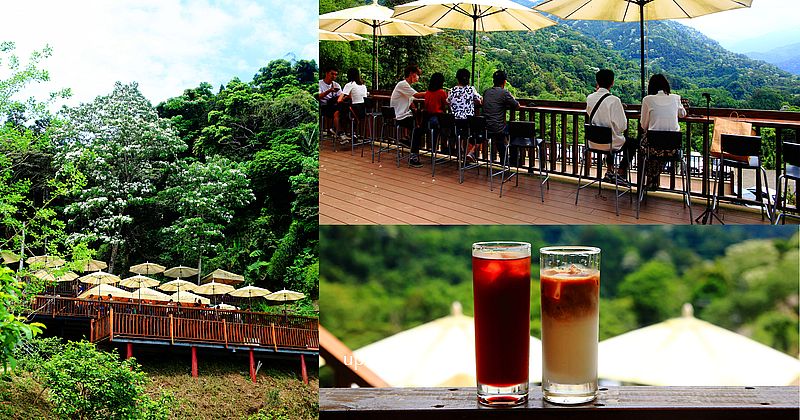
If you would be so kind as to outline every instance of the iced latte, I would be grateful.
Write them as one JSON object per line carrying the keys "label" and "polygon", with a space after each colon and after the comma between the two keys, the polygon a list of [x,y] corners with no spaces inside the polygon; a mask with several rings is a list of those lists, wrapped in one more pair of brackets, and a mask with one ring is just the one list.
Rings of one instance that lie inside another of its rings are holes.
{"label": "iced latte", "polygon": [[599,316],[599,249],[580,247],[542,248],[540,269],[543,375],[542,384],[544,398],[548,401],[561,404],[572,404],[588,402],[597,396],[597,359]]}

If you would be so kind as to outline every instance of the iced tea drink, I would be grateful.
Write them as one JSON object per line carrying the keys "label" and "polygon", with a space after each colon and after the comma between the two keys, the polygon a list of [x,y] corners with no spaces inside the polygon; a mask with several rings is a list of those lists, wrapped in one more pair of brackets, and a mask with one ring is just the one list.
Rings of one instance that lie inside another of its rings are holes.
{"label": "iced tea drink", "polygon": [[510,242],[485,242],[473,244],[473,281],[478,401],[482,404],[491,406],[516,405],[524,403],[528,395],[528,385],[530,333],[530,244]]}
{"label": "iced tea drink", "polygon": [[540,271],[543,372],[542,384],[544,400],[560,404],[577,404],[595,400],[597,393],[597,358],[599,323],[599,290],[600,274],[599,265],[600,249],[585,247],[550,247],[541,249]]}

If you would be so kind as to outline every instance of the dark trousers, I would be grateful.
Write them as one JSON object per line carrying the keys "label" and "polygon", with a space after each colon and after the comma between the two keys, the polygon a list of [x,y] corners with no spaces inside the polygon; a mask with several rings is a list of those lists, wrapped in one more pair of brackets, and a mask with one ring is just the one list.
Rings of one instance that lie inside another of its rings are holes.
{"label": "dark trousers", "polygon": [[635,137],[631,137],[625,136],[626,139],[624,144],[621,149],[623,153],[623,159],[618,168],[625,173],[628,169],[628,163],[634,159],[639,148],[639,139]]}
{"label": "dark trousers", "polygon": [[416,120],[414,116],[410,116],[401,120],[397,120],[397,124],[401,127],[411,130],[411,143],[410,145],[411,153],[415,155],[419,152],[421,137],[424,132],[416,127]]}
{"label": "dark trousers", "polygon": [[[489,136],[492,142],[492,147],[497,150],[500,158],[500,162],[504,163],[506,145],[505,144],[505,140],[507,136],[507,133],[489,133]],[[509,166],[516,166],[518,157],[518,148],[510,148],[510,153],[508,162]]]}

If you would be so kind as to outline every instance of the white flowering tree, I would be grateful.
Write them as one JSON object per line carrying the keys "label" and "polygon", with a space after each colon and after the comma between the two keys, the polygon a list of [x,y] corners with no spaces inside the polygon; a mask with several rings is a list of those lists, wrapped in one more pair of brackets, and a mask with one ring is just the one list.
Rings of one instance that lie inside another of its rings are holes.
{"label": "white flowering tree", "polygon": [[247,177],[240,164],[220,156],[208,157],[205,163],[197,161],[190,163],[182,161],[177,164],[175,170],[169,177],[168,186],[159,196],[162,202],[166,203],[179,215],[172,224],[162,229],[163,238],[169,249],[180,254],[184,257],[198,260],[198,269],[202,271],[202,257],[212,252],[224,238],[224,229],[233,221],[235,210],[244,207],[255,199]]}
{"label": "white flowering tree", "polygon": [[126,242],[126,228],[134,222],[130,213],[131,207],[144,204],[147,199],[155,196],[157,182],[164,177],[170,165],[175,161],[176,155],[186,149],[186,145],[179,137],[168,119],[160,119],[152,104],[139,92],[137,83],[125,84],[117,82],[111,95],[97,97],[93,102],[62,110],[63,125],[56,130],[55,136],[59,151],[57,159],[64,164],[72,164],[78,167],[86,177],[87,184],[63,210],[72,227],[71,240],[99,241],[110,246],[110,256],[109,269],[112,270],[120,249]]}

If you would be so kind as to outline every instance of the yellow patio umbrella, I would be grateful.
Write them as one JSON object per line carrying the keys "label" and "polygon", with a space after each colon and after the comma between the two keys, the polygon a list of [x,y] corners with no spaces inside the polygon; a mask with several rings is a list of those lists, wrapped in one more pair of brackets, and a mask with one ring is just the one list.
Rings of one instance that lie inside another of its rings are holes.
{"label": "yellow patio umbrella", "polygon": [[640,22],[640,53],[641,90],[642,98],[646,95],[645,84],[645,74],[644,21],[657,20],[691,18],[728,10],[751,6],[752,0],[546,0],[533,8],[567,19],[576,20],[599,20],[623,22]]}
{"label": "yellow patio umbrella", "polygon": [[373,4],[349,8],[328,13],[319,16],[319,29],[340,33],[372,34],[373,40],[373,88],[378,89],[377,59],[378,55],[378,36],[424,36],[439,32],[440,30],[400,19],[392,18],[393,10],[387,7],[379,5],[377,0],[373,0]]}
{"label": "yellow patio umbrella", "polygon": [[166,268],[163,266],[158,264],[146,262],[147,263],[138,264],[130,267],[130,272],[137,274],[145,275],[149,275],[156,274],[164,272]]}
{"label": "yellow patio umbrella", "polygon": [[81,264],[80,270],[84,272],[93,272],[98,271],[105,270],[108,266],[106,262],[92,259]]}
{"label": "yellow patio umbrella", "polygon": [[365,38],[353,33],[346,33],[344,32],[340,33],[319,29],[319,41],[344,41],[348,42],[366,40]]}
{"label": "yellow patio umbrella", "polygon": [[232,296],[239,297],[253,298],[254,297],[263,297],[271,294],[272,292],[267,289],[262,288],[254,286],[246,286],[227,293]]}
{"label": "yellow patio umbrella", "polygon": [[[457,301],[452,307],[450,315],[407,330],[373,343],[354,351],[355,357],[393,387],[414,387],[475,386],[476,376],[474,322],[473,318],[462,314],[461,306]],[[530,340],[529,379],[533,383],[541,380],[541,341],[531,336]]]}
{"label": "yellow patio umbrella", "polygon": [[146,287],[141,287],[129,293],[129,297],[133,299],[144,300],[164,301],[165,302],[171,300],[171,296]]}
{"label": "yellow patio umbrella", "polygon": [[14,253],[10,251],[0,251],[0,259],[2,259],[2,263],[5,264],[12,264],[18,262],[20,259],[20,257]]}
{"label": "yellow patio umbrella", "polygon": [[509,0],[418,0],[396,6],[393,17],[407,20],[438,28],[447,28],[472,31],[472,84],[474,85],[475,70],[476,36],[477,32],[504,31],[534,31],[557,23],[530,8]]}
{"label": "yellow patio umbrella", "polygon": [[110,295],[113,297],[126,298],[132,298],[129,292],[123,290],[108,284],[100,284],[84,292],[78,296],[78,298],[87,299],[93,297],[104,297]]}
{"label": "yellow patio umbrella", "polygon": [[[194,290],[198,286],[193,283],[181,279],[177,279],[160,285],[158,288],[164,291],[169,292],[176,292],[179,298],[181,289],[188,291]],[[176,301],[181,301],[183,300],[176,299]]]}
{"label": "yellow patio umbrella", "polygon": [[80,282],[94,285],[105,284],[113,284],[117,283],[121,280],[118,276],[102,271],[97,271],[83,276],[79,278]]}
{"label": "yellow patio umbrella", "polygon": [[48,255],[44,255],[42,256],[34,256],[27,259],[24,261],[29,265],[38,265],[40,264],[46,267],[51,268],[63,266],[65,262],[62,258]]}
{"label": "yellow patio umbrella", "polygon": [[212,281],[201,286],[195,287],[194,292],[198,294],[209,295],[224,295],[236,289],[232,286],[227,284]]}
{"label": "yellow patio umbrella", "polygon": [[203,297],[187,291],[183,292],[176,292],[169,296],[176,302],[187,303],[195,303],[199,299],[201,303],[208,305],[211,303],[211,300],[205,297]]}
{"label": "yellow patio umbrella", "polygon": [[695,318],[690,304],[684,304],[683,316],[636,330],[605,340],[599,344],[598,377],[620,381],[659,386],[779,386],[792,384],[800,374],[800,360],[733,332]]}
{"label": "yellow patio umbrella", "polygon": [[202,280],[201,283],[205,284],[213,281],[230,285],[235,285],[244,282],[244,277],[241,275],[235,274],[221,269],[217,269],[206,275]]}
{"label": "yellow patio umbrella", "polygon": [[185,278],[197,275],[199,270],[195,268],[183,266],[173,267],[165,270],[163,274],[168,277],[177,278]]}

